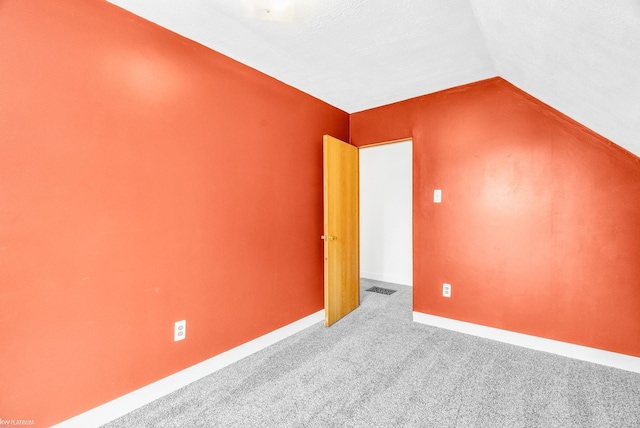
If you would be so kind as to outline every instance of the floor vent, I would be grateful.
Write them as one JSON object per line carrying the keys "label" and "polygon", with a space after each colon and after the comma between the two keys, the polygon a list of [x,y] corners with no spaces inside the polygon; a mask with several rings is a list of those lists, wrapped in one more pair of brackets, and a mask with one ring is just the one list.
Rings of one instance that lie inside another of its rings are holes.
{"label": "floor vent", "polygon": [[373,292],[381,294],[389,295],[394,293],[398,290],[394,290],[380,287],[375,286],[368,289],[366,289],[366,291]]}

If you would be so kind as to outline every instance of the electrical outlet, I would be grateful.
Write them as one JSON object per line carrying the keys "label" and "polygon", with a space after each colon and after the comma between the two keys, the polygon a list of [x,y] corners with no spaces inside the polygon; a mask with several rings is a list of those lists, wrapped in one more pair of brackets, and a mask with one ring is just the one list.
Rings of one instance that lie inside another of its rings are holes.
{"label": "electrical outlet", "polygon": [[451,284],[445,283],[443,283],[443,286],[442,293],[444,297],[451,297],[451,288],[452,288]]}
{"label": "electrical outlet", "polygon": [[186,338],[186,320],[183,320],[175,322],[174,333],[174,341],[178,341],[183,340]]}

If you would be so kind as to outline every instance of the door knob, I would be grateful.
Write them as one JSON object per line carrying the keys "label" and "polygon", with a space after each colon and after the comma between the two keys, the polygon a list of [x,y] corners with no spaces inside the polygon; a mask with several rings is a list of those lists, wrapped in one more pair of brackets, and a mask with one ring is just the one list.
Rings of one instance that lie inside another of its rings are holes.
{"label": "door knob", "polygon": [[330,241],[335,240],[337,240],[337,237],[333,235],[323,235],[322,234],[321,239]]}

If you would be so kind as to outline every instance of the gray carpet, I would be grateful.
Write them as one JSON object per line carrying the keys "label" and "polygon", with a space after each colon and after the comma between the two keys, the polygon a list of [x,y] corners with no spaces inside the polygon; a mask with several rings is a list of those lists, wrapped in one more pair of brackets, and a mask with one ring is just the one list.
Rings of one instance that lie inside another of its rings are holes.
{"label": "gray carpet", "polygon": [[[411,287],[368,280],[362,280],[361,308],[327,329],[320,323],[310,328],[135,411],[105,426],[110,428],[127,427],[471,427],[640,427],[640,375],[427,326],[412,322]],[[372,286],[398,289],[397,293],[385,295],[363,291]]]}

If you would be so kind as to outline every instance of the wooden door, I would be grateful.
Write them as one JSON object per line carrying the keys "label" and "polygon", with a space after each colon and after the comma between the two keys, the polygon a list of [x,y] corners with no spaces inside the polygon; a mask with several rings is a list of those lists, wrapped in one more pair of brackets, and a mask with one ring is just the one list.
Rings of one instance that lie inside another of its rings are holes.
{"label": "wooden door", "polygon": [[357,147],[353,146],[325,134],[323,141],[324,209],[324,283],[325,325],[328,327],[359,306],[359,155]]}

